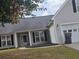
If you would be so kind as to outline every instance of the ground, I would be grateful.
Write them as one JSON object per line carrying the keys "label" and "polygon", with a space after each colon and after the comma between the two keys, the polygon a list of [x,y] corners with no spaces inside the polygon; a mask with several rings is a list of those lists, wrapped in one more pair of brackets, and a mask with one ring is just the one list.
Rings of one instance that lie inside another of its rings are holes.
{"label": "ground", "polygon": [[1,50],[0,53],[0,59],[79,59],[79,51],[75,50],[74,49],[63,46],[59,46],[61,47],[56,47],[42,48],[28,49],[15,49]]}

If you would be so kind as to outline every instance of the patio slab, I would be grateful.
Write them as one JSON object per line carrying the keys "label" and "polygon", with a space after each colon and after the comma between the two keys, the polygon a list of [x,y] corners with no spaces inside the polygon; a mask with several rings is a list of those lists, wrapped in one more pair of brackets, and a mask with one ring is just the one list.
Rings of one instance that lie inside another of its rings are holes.
{"label": "patio slab", "polygon": [[79,42],[75,43],[69,44],[64,45],[66,46],[77,50],[79,50]]}

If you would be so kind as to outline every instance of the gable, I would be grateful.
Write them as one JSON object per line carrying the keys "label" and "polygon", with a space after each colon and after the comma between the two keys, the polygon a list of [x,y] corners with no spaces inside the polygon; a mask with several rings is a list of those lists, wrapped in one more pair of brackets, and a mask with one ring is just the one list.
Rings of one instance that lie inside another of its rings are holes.
{"label": "gable", "polygon": [[73,9],[72,0],[66,0],[62,6],[61,5],[61,10],[60,8],[57,14],[56,14],[54,18],[55,24],[59,24],[68,23],[79,22],[79,13],[78,12],[76,13],[73,12]]}

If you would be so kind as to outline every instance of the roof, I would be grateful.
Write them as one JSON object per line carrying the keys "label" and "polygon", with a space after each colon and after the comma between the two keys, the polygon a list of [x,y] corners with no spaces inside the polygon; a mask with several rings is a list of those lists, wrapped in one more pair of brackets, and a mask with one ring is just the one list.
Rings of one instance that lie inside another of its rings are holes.
{"label": "roof", "polygon": [[2,27],[1,25],[0,30],[0,34],[2,34],[14,32],[18,32],[29,31],[40,30],[47,29],[47,26],[51,19],[52,19],[53,15],[48,15],[50,16],[45,16],[35,17],[27,18],[19,19],[19,22],[16,24],[7,24],[9,23],[5,24],[5,27]]}

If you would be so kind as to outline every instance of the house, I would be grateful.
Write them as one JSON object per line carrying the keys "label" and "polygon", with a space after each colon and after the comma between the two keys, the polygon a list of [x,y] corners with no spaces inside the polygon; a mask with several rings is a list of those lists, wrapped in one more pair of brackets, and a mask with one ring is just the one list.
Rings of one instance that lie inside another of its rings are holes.
{"label": "house", "polygon": [[61,7],[60,8],[52,19],[52,21],[53,23],[50,22],[49,25],[50,25],[49,29],[51,38],[51,42],[53,43],[62,44],[69,44],[77,42],[79,42],[79,0],[65,0],[65,1]]}
{"label": "house", "polygon": [[46,44],[50,43],[50,35],[49,37],[50,32],[49,34],[48,23],[52,20],[50,19],[54,16],[52,15],[48,15],[50,16],[45,16],[35,17],[27,18],[19,19],[19,22],[16,24],[8,24],[10,23],[5,24],[5,27],[0,26],[0,49],[7,48],[9,48],[16,47],[14,48],[23,47],[33,46],[41,44]]}
{"label": "house", "polygon": [[22,47],[33,46],[42,44],[46,44],[50,43],[55,44],[69,44],[77,42],[79,42],[79,0],[65,0],[65,1],[59,9],[53,17],[53,15],[45,16],[35,17],[27,18],[19,19],[19,22],[16,24],[5,24],[5,27],[1,27],[0,25],[0,49],[5,48],[9,48],[16,47],[14,48]]}

